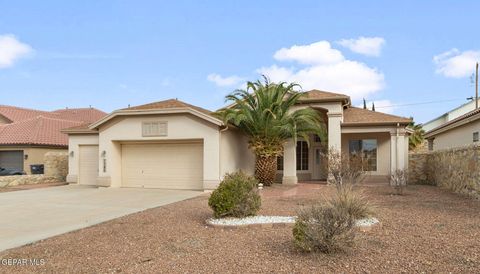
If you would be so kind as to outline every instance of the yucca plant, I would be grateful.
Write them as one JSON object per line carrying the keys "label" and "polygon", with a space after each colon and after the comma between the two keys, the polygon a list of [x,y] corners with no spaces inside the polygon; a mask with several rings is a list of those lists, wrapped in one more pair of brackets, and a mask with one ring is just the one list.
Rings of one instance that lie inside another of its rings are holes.
{"label": "yucca plant", "polygon": [[249,146],[253,151],[256,157],[255,166],[255,176],[259,182],[265,185],[272,185],[275,179],[277,163],[277,157],[283,155],[283,146],[290,138],[296,142],[297,138],[303,138],[308,142],[309,134],[316,134],[321,137],[325,136],[324,125],[317,111],[311,108],[291,109],[305,93],[294,91],[299,86],[293,83],[287,84],[286,82],[272,83],[264,75],[264,81],[247,82],[246,90],[239,89],[226,96],[226,100],[233,103],[231,106],[217,111],[216,115],[222,118],[226,124],[232,124],[237,127],[249,137]]}

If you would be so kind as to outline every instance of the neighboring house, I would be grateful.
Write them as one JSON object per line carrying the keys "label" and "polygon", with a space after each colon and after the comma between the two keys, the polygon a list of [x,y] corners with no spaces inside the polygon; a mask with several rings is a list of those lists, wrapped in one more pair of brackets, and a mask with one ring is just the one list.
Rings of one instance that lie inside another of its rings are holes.
{"label": "neighboring house", "polygon": [[[80,126],[64,130],[69,136],[69,171],[67,182],[91,185],[118,187],[141,187],[209,190],[217,187],[224,174],[241,169],[253,174],[255,159],[247,144],[247,138],[234,127],[226,125],[209,111],[177,100],[172,99],[115,111],[89,126]],[[327,123],[328,146],[333,147],[346,153],[361,153],[368,158],[368,172],[373,175],[388,175],[393,170],[406,168],[408,161],[408,136],[406,127],[410,119],[353,107],[348,96],[341,94],[312,90],[300,102],[296,107],[301,108],[311,107],[318,111]],[[284,184],[294,184],[301,180],[318,180],[325,179],[325,160],[320,153],[326,150],[319,138],[312,136],[309,147],[303,139],[296,143],[290,142],[285,145],[284,156],[278,172]]]}
{"label": "neighboring house", "polygon": [[480,120],[480,108],[473,110],[450,121],[442,124],[426,132],[425,137],[427,139],[429,150],[438,150],[451,148],[464,146],[472,144],[479,144]]}
{"label": "neighboring house", "polygon": [[89,124],[105,116],[107,114],[94,108],[70,109],[63,109],[50,112],[16,107],[12,106],[0,105],[0,167],[12,168],[23,170],[29,175],[31,172],[31,165],[42,165],[44,161],[44,155],[50,151],[67,151],[68,145],[68,136],[60,131],[63,129],[84,124]]}
{"label": "neighboring house", "polygon": [[431,130],[439,126],[455,119],[475,109],[475,100],[470,100],[472,101],[468,102],[445,113],[440,116],[433,119],[426,123],[422,124],[422,127],[426,132]]}

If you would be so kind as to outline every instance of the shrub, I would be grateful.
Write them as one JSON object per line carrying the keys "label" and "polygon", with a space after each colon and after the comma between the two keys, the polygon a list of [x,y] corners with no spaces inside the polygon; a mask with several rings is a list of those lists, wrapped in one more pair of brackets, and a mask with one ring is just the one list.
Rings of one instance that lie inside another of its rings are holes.
{"label": "shrub", "polygon": [[372,207],[364,195],[360,191],[355,191],[351,185],[346,185],[338,189],[335,194],[328,202],[329,205],[343,211],[347,212],[352,218],[356,220],[368,217],[372,215],[373,211]]}
{"label": "shrub", "polygon": [[397,169],[391,174],[390,179],[390,185],[394,190],[396,195],[403,195],[405,187],[406,187],[407,183],[408,174],[406,170],[401,169]]}
{"label": "shrub", "polygon": [[227,174],[216,190],[214,190],[209,199],[208,204],[213,211],[215,218],[230,217],[243,217],[255,215],[261,207],[261,198],[258,193],[257,186],[258,181],[252,176],[247,175],[241,171],[233,173]]}
{"label": "shrub", "polygon": [[326,206],[315,206],[301,211],[298,216],[293,229],[294,242],[295,246],[306,252],[318,251],[326,253],[330,253],[343,250],[354,245],[355,232],[354,228],[355,224],[355,219],[345,211],[339,208],[328,205]]}
{"label": "shrub", "polygon": [[342,187],[344,185],[354,185],[362,181],[365,177],[365,161],[363,161],[362,157],[354,155],[349,155],[344,153],[340,153],[337,149],[331,148],[328,152],[328,169],[330,175],[328,179],[328,183],[333,184],[338,188]]}

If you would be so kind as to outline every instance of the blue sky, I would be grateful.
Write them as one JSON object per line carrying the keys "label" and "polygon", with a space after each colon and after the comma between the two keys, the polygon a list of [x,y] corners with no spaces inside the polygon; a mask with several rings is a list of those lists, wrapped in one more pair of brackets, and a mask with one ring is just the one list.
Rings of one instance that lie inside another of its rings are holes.
{"label": "blue sky", "polygon": [[[469,78],[474,69],[473,63],[480,58],[480,40],[475,30],[480,2],[476,1],[302,1],[0,1],[0,103],[48,110],[67,107],[85,107],[91,105],[108,112],[118,108],[171,98],[176,98],[210,109],[215,109],[225,104],[223,97],[247,80],[259,79],[261,73],[267,73],[272,80],[298,81],[303,87],[335,91],[351,95],[355,105],[360,105],[363,97],[376,102],[377,110],[415,118],[418,122],[424,122],[456,106],[466,102],[465,98],[474,95],[474,88]],[[438,103],[417,104],[433,101]]]}

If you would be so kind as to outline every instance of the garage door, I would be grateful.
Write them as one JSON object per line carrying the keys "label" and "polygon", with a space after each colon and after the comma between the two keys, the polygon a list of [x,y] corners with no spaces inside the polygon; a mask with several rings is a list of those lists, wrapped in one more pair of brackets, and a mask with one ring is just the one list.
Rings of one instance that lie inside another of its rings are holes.
{"label": "garage door", "polygon": [[129,187],[162,188],[173,189],[203,189],[203,143],[170,143],[168,144],[126,144],[122,145],[122,186]]}
{"label": "garage door", "polygon": [[98,174],[99,157],[98,155],[99,153],[98,146],[94,145],[80,145],[79,148],[79,184],[86,185],[95,185]]}
{"label": "garage door", "polygon": [[24,151],[21,150],[17,151],[0,151],[0,167],[7,168],[11,168],[23,171],[24,167],[23,157],[23,152]]}

